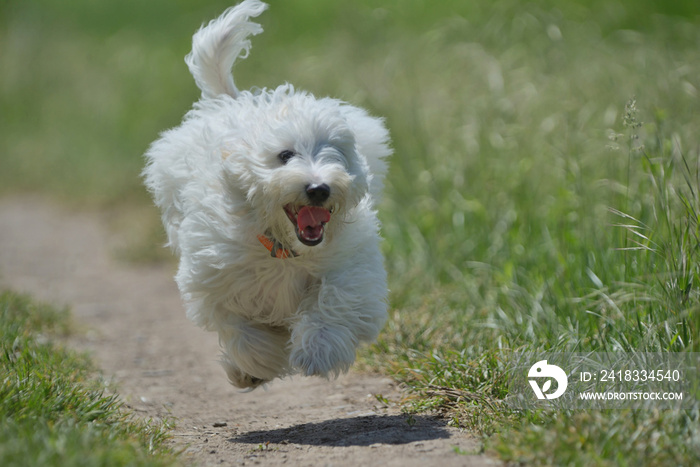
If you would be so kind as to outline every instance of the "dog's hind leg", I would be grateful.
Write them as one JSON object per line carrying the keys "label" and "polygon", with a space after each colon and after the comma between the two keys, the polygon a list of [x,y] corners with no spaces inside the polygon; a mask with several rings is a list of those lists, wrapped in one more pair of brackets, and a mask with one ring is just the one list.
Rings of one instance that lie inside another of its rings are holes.
{"label": "dog's hind leg", "polygon": [[225,323],[220,323],[218,331],[220,344],[222,348],[222,357],[220,361],[226,372],[230,381],[234,386],[242,388],[254,388],[271,380],[289,373],[288,354],[287,348],[290,337],[289,331],[283,327],[272,326],[252,322],[239,317],[229,317]]}

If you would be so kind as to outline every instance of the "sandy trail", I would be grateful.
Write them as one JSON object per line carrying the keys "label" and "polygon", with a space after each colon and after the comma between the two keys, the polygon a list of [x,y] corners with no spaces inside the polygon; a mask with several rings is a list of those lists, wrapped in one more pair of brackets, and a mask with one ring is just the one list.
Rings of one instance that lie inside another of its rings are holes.
{"label": "sandy trail", "polygon": [[[217,337],[194,326],[185,317],[172,276],[172,267],[133,267],[122,264],[113,257],[115,239],[99,214],[68,211],[41,198],[0,198],[0,287],[28,293],[39,299],[71,308],[77,322],[87,330],[70,344],[91,353],[107,379],[115,382],[127,405],[141,415],[158,419],[165,417],[175,422],[173,445],[185,451],[183,460],[201,465],[360,465],[405,466],[497,465],[492,459],[476,454],[479,444],[474,438],[431,417],[416,416],[412,425],[393,404],[385,408],[373,395],[380,394],[394,402],[402,396],[390,379],[353,372],[332,382],[316,378],[296,378],[273,382],[268,389],[242,393],[230,386],[217,362],[218,350]],[[457,449],[472,455],[456,454]]]}

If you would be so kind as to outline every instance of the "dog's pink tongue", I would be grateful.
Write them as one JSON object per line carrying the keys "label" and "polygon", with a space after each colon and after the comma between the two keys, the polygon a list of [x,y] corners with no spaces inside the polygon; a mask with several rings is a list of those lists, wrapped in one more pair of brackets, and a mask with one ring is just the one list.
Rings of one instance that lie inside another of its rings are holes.
{"label": "dog's pink tongue", "polygon": [[307,237],[319,237],[322,233],[324,224],[330,221],[331,215],[329,211],[321,207],[313,206],[305,206],[299,210],[297,217],[297,224],[300,232],[305,233]]}

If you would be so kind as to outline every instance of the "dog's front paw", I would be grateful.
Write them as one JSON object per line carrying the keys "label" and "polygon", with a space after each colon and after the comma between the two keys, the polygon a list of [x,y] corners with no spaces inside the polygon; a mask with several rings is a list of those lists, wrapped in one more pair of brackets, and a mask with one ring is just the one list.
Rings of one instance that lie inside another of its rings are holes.
{"label": "dog's front paw", "polygon": [[229,359],[224,356],[221,357],[220,363],[226,372],[230,383],[234,386],[242,389],[253,390],[259,386],[269,382],[269,381],[246,373],[239,368]]}
{"label": "dog's front paw", "polygon": [[347,372],[355,359],[355,353],[356,341],[347,328],[339,327],[321,326],[303,330],[299,329],[295,330],[292,337],[292,349],[290,355],[290,365],[299,370],[303,375],[308,376],[336,377],[341,373]]}

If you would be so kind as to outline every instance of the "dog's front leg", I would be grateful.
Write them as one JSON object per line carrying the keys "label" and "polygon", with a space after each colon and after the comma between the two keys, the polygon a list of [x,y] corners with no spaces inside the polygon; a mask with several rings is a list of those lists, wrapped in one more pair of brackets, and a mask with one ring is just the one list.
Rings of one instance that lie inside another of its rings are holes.
{"label": "dog's front leg", "polygon": [[355,360],[356,349],[360,341],[373,341],[377,336],[386,319],[386,279],[383,267],[375,268],[376,274],[367,272],[366,264],[355,271],[346,271],[324,277],[316,287],[312,287],[302,301],[296,320],[292,326],[290,360],[290,365],[305,375],[316,375],[325,377],[336,376],[347,371]]}
{"label": "dog's front leg", "polygon": [[286,345],[290,337],[286,327],[268,325],[251,321],[229,313],[219,320],[217,326],[222,353],[220,361],[233,385],[242,388],[254,388],[275,378],[283,376],[288,373],[288,357]]}

